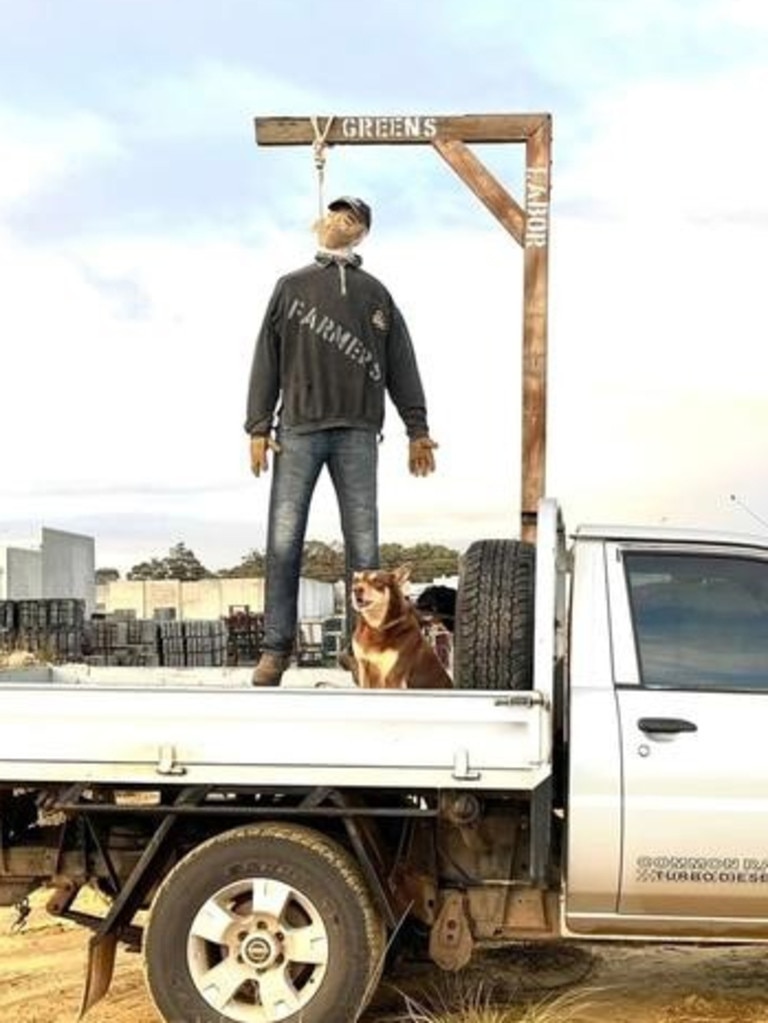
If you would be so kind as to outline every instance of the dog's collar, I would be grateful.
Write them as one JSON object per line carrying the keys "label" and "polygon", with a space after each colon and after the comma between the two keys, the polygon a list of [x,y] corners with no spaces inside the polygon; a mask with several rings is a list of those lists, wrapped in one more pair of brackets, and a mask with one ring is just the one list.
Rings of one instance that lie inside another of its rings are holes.
{"label": "dog's collar", "polygon": [[409,613],[407,612],[381,626],[376,627],[376,631],[383,632],[387,631],[397,625],[408,619]]}

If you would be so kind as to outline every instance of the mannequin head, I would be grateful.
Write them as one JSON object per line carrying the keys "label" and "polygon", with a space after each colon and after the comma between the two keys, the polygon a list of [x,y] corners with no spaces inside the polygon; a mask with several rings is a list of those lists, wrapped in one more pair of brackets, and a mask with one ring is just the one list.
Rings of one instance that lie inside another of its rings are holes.
{"label": "mannequin head", "polygon": [[361,242],[370,229],[371,219],[370,207],[362,200],[351,197],[343,197],[330,203],[324,216],[315,223],[314,230],[321,247],[332,250],[352,248]]}

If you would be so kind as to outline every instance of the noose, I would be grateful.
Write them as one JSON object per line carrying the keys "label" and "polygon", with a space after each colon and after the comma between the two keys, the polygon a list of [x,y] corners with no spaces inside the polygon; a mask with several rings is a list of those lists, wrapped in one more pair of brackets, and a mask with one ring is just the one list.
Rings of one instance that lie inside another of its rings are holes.
{"label": "noose", "polygon": [[318,193],[318,215],[321,219],[325,212],[324,194],[325,170],[327,139],[334,120],[334,116],[329,116],[326,120],[324,127],[320,128],[320,118],[314,116],[310,118],[314,133],[313,150],[314,163],[317,175]]}

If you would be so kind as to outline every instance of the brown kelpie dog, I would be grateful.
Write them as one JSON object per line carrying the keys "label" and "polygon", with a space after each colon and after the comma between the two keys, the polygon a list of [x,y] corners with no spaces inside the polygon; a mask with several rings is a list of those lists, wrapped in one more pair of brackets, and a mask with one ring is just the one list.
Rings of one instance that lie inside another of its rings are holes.
{"label": "brown kelpie dog", "polygon": [[453,688],[452,680],[423,634],[418,613],[403,592],[403,585],[410,576],[410,566],[405,565],[394,571],[380,570],[366,570],[354,572],[352,580],[352,604],[358,615],[352,642],[357,668],[357,684],[364,688]]}

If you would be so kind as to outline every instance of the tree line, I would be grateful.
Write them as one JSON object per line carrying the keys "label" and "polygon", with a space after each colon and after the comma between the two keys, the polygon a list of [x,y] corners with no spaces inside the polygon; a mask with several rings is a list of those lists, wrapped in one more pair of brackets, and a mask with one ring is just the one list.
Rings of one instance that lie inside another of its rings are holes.
{"label": "tree line", "polygon": [[[263,577],[265,573],[265,553],[255,548],[243,556],[239,564],[233,567],[211,571],[201,562],[192,549],[181,542],[172,546],[164,557],[154,557],[133,566],[126,574],[126,580],[170,580],[193,581],[210,578],[240,578]],[[380,546],[381,568],[392,569],[407,563],[412,566],[411,580],[415,582],[428,582],[437,577],[458,574],[459,552],[442,545],[423,543],[409,546],[391,543]],[[304,544],[302,559],[302,576],[331,583],[343,578],[345,570],[343,545],[339,542],[309,540]],[[113,568],[100,568],[95,571],[97,584],[118,581],[121,577],[119,571]]]}

